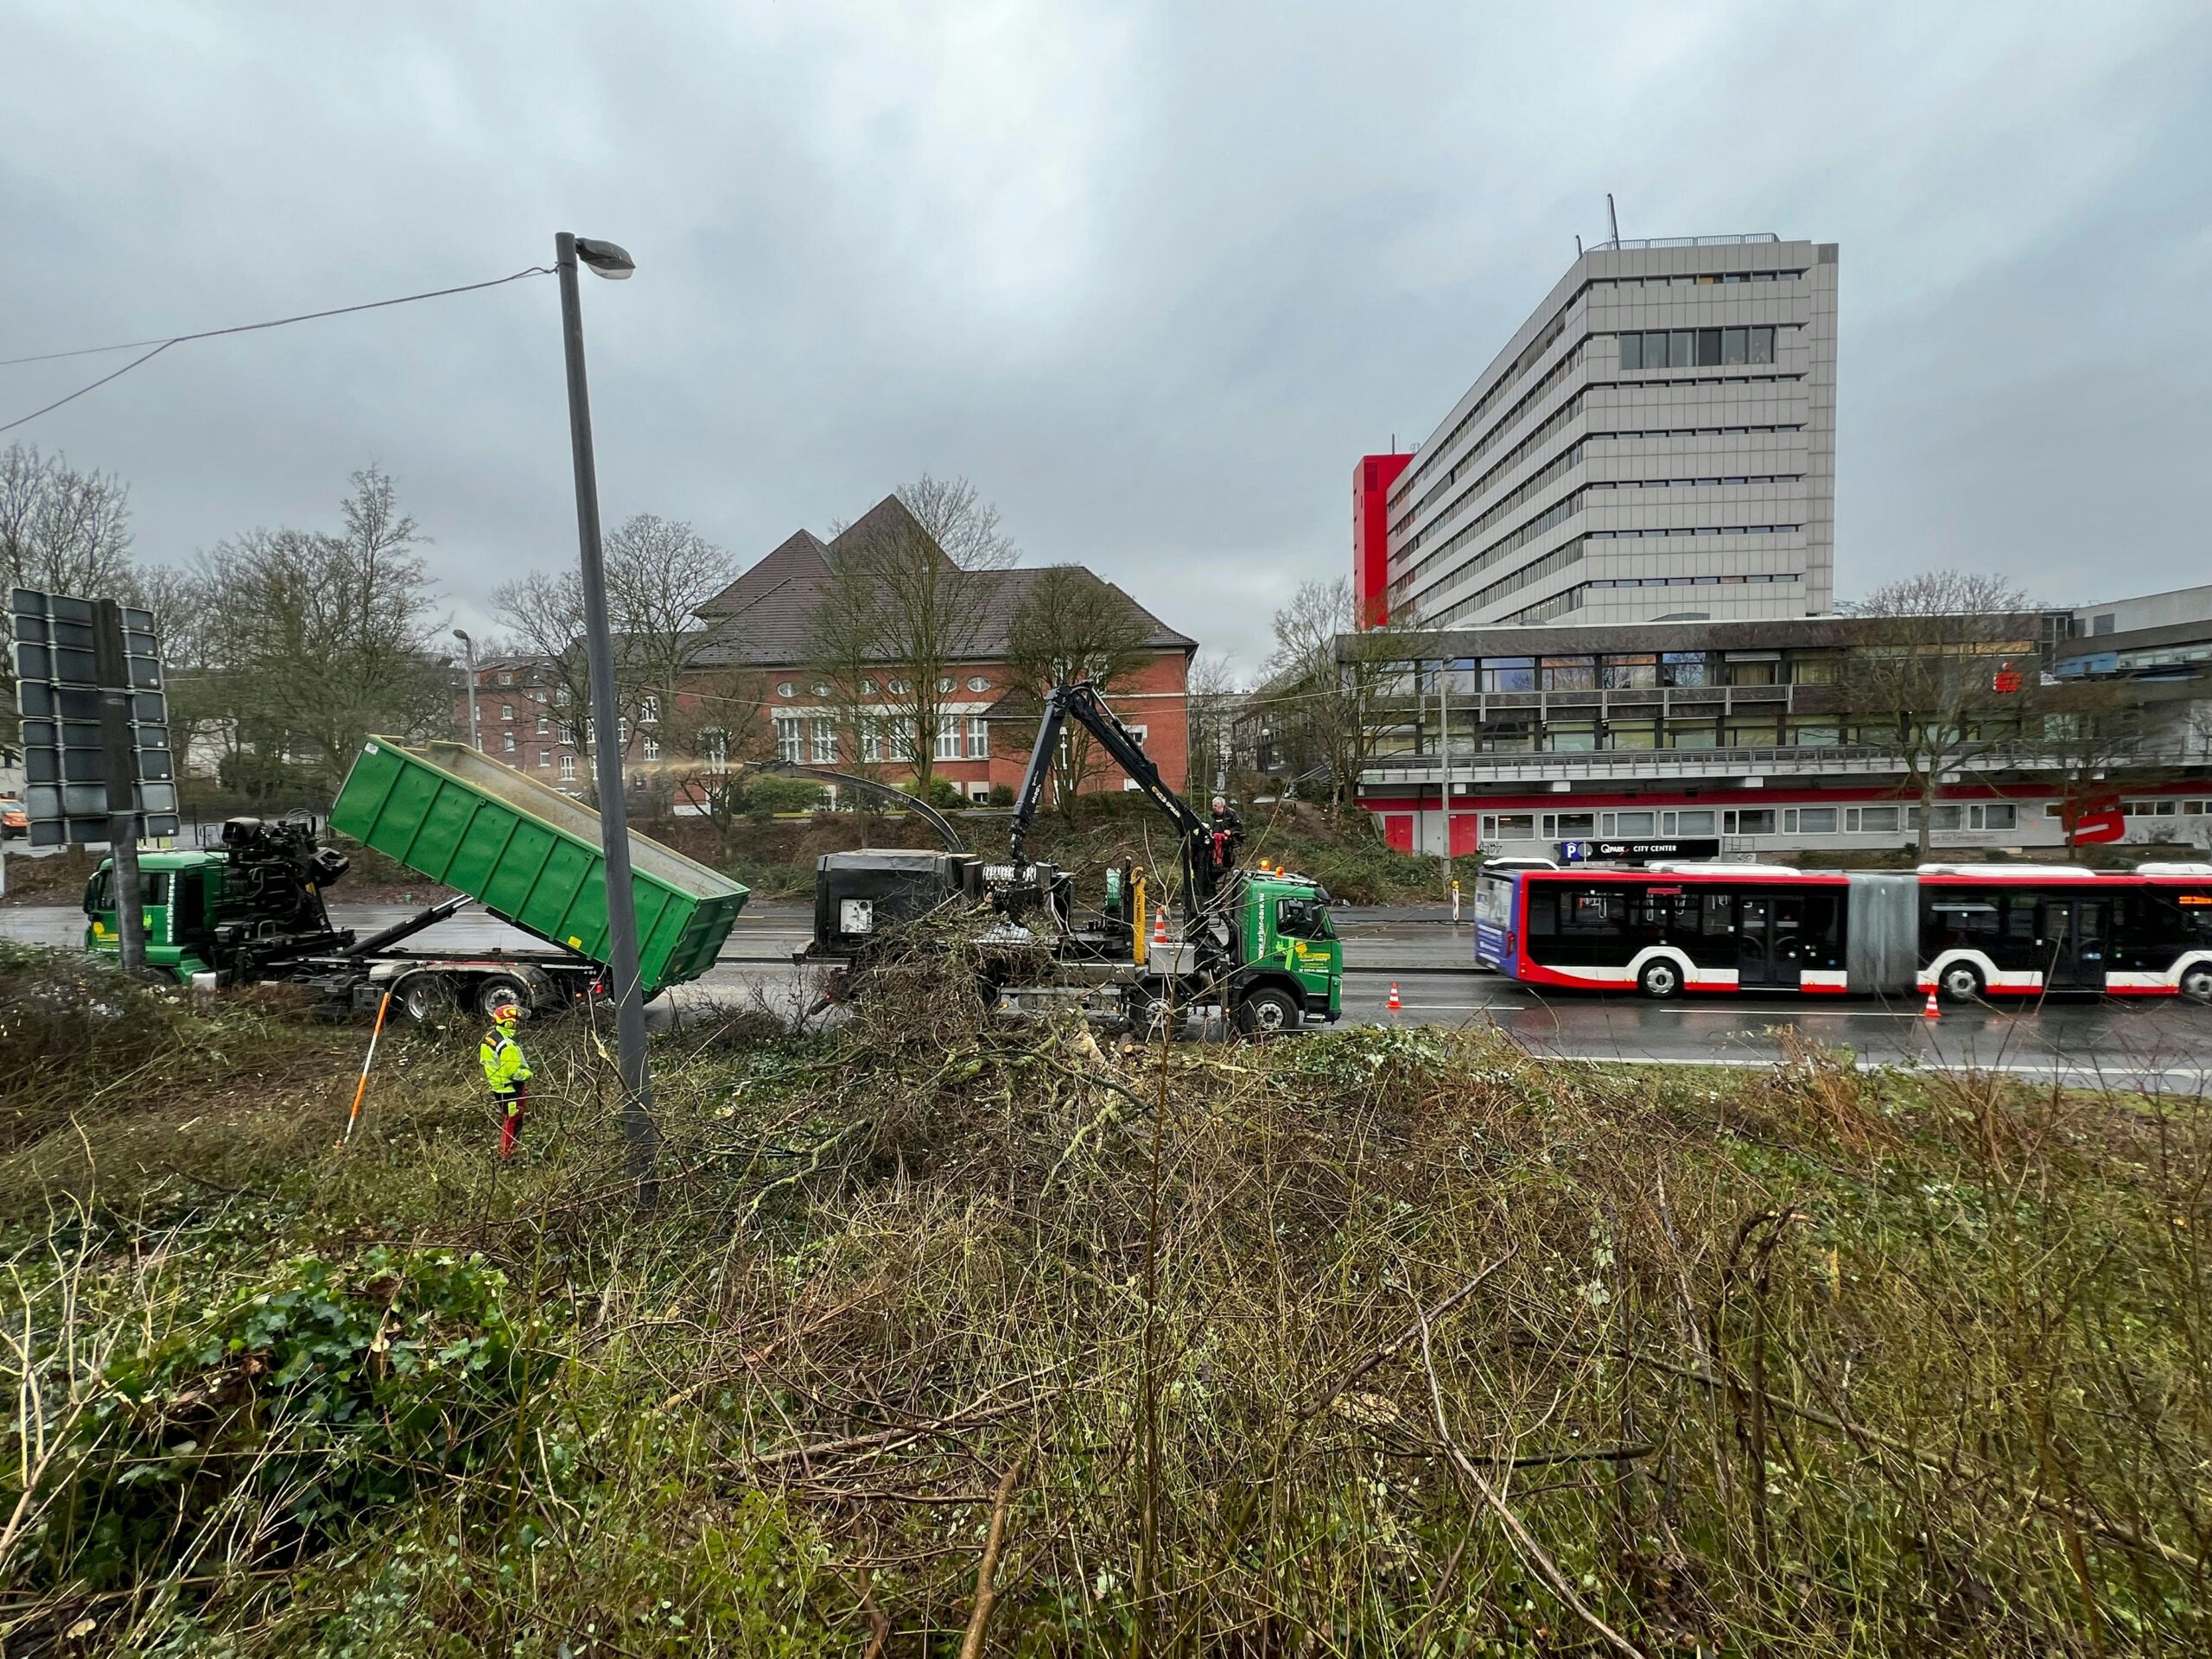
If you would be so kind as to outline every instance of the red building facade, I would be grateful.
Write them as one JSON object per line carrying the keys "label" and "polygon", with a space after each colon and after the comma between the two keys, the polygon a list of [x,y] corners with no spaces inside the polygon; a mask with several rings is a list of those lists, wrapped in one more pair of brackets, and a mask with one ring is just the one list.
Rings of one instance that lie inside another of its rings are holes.
{"label": "red building facade", "polygon": [[1388,623],[1389,492],[1412,459],[1411,454],[1392,454],[1363,456],[1355,467],[1353,485],[1353,578],[1356,624],[1363,629]]}

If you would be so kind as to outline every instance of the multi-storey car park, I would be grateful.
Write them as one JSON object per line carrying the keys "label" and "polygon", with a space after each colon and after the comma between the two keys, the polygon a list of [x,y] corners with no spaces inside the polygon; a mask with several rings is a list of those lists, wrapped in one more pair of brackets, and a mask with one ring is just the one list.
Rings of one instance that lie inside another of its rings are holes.
{"label": "multi-storey car park", "polygon": [[1828,610],[1833,595],[1837,245],[1757,234],[1605,243],[1583,254],[1414,454],[1363,456],[1354,472],[1355,582],[1363,626],[1387,620],[1443,628],[1572,618],[1586,622],[1807,616]]}

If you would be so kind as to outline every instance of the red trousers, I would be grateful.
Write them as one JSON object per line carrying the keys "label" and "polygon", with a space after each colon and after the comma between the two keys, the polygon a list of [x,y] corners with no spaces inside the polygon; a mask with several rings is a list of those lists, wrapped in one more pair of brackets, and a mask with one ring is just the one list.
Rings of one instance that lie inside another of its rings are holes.
{"label": "red trousers", "polygon": [[518,1087],[511,1094],[495,1094],[494,1098],[503,1110],[499,1154],[503,1160],[512,1156],[517,1144],[527,1103],[527,1087]]}

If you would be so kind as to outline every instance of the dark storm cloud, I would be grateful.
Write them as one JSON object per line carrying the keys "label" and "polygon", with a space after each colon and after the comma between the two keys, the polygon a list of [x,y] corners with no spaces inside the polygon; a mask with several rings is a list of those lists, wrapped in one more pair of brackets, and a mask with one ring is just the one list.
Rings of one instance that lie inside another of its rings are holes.
{"label": "dark storm cloud", "polygon": [[[586,289],[606,510],[678,516],[744,552],[847,515],[918,471],[966,472],[998,501],[1032,560],[1081,559],[1123,582],[1175,626],[1256,664],[1271,610],[1298,581],[1348,567],[1350,468],[1359,453],[1422,438],[1562,270],[1614,189],[1630,236],[1767,229],[1843,244],[1838,550],[1843,593],[1932,563],[2006,569],[2056,598],[2199,580],[2204,537],[2185,503],[2212,429],[2197,365],[2206,359],[2212,29],[2202,9],[1637,7],[1501,18],[1464,7],[385,7],[342,16],[271,6],[16,4],[0,21],[12,97],[0,110],[0,216],[11,240],[0,357],[194,328],[483,277],[543,261],[563,225],[624,241],[643,266],[634,283]],[[131,480],[142,550],[175,558],[252,524],[327,520],[349,470],[373,459],[397,475],[463,620],[505,576],[572,556],[554,290],[542,278],[487,295],[185,347],[17,435]],[[83,360],[0,372],[0,420],[92,378]]]}

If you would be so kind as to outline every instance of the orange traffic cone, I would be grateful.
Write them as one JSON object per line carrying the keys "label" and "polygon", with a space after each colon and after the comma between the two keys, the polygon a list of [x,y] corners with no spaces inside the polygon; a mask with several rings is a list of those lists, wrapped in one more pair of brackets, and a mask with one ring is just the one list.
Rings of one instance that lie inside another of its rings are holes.
{"label": "orange traffic cone", "polygon": [[1164,910],[1156,912],[1152,941],[1154,945],[1163,946],[1168,944],[1169,941]]}
{"label": "orange traffic cone", "polygon": [[1932,1020],[1939,1018],[1941,1012],[1936,991],[1932,986],[1928,993],[1923,1012],[1923,1018]]}
{"label": "orange traffic cone", "polygon": [[1389,988],[1387,1006],[1388,1010],[1391,1013],[1395,1020],[1401,1011],[1402,1007],[1400,996],[1399,987],[1397,982],[1391,982]]}

